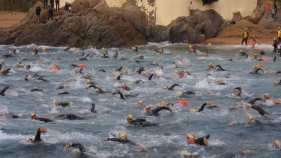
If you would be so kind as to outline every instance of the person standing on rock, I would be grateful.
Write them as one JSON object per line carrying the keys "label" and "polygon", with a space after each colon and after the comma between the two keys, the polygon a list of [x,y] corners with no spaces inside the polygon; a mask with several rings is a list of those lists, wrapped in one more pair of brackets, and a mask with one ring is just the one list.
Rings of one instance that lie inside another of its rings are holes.
{"label": "person standing on rock", "polygon": [[44,9],[48,8],[48,0],[44,0]]}
{"label": "person standing on rock", "polygon": [[51,20],[49,19],[53,20],[53,9],[55,9],[51,6],[49,6],[49,11],[48,9],[49,12],[49,14],[48,21]]}
{"label": "person standing on rock", "polygon": [[203,25],[202,28],[200,30],[200,43],[203,44],[204,44],[205,40],[204,42],[205,31],[205,27]]}
{"label": "person standing on rock", "polygon": [[66,1],[65,4],[65,19],[69,18],[68,17],[69,11],[69,5]]}
{"label": "person standing on rock", "polygon": [[270,5],[267,3],[264,7],[265,11],[266,19],[268,19],[270,12]]}
{"label": "person standing on rock", "polygon": [[246,27],[245,29],[242,36],[242,46],[245,41],[246,47],[247,45],[249,34],[248,29]]}
{"label": "person standing on rock", "polygon": [[50,0],[50,4],[53,9],[54,7],[54,0]]}
{"label": "person standing on rock", "polygon": [[40,15],[41,9],[39,5],[38,5],[36,9],[36,12],[37,20],[36,20],[39,25],[40,19]]}
{"label": "person standing on rock", "polygon": [[191,17],[193,10],[192,0],[189,5],[189,11]]}
{"label": "person standing on rock", "polygon": [[275,15],[276,11],[274,7],[275,6],[272,6],[271,11],[272,17],[274,20],[275,22],[276,20],[276,13]]}
{"label": "person standing on rock", "polygon": [[59,11],[59,1],[61,0],[55,0],[56,8],[57,11]]}

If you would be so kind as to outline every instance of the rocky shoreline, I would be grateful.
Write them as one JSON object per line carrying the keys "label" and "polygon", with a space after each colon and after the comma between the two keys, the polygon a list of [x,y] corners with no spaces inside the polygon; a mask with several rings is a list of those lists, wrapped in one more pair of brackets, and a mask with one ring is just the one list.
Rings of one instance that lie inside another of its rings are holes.
{"label": "rocky shoreline", "polygon": [[11,28],[0,29],[1,36],[0,41],[1,44],[12,44],[17,46],[22,45],[34,44],[39,45],[62,46],[67,46],[86,47],[90,46],[103,47],[121,47],[145,44],[148,42],[156,42],[169,41],[173,43],[196,43],[200,41],[199,32],[200,29],[203,25],[207,28],[206,33],[206,39],[216,37],[219,31],[223,28],[225,23],[220,15],[213,10],[202,11],[196,10],[194,11],[194,15],[189,17],[179,17],[167,26],[152,25],[148,23],[146,14],[132,1],[126,2],[122,8],[109,8],[104,0],[84,0],[81,4],[81,0],[72,3],[72,7],[75,12],[70,18],[64,20],[64,13],[63,8],[58,12],[54,12],[54,21],[46,21],[48,18],[48,10],[46,9],[41,11],[41,19],[47,23],[35,24],[35,9],[37,5],[44,5],[40,2],[37,2],[29,11],[25,19],[18,24]]}

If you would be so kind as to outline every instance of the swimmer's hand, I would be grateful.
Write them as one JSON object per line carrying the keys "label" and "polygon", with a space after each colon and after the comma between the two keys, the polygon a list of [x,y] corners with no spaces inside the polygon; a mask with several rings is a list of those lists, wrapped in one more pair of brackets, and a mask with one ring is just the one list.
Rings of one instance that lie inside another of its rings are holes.
{"label": "swimmer's hand", "polygon": [[102,138],[103,141],[108,141],[108,138]]}
{"label": "swimmer's hand", "polygon": [[66,145],[65,146],[63,150],[64,152],[68,150],[69,146],[68,144]]}
{"label": "swimmer's hand", "polygon": [[147,148],[144,146],[140,146],[140,150],[143,151],[147,151]]}
{"label": "swimmer's hand", "polygon": [[232,126],[235,124],[232,122],[231,122],[227,125]]}

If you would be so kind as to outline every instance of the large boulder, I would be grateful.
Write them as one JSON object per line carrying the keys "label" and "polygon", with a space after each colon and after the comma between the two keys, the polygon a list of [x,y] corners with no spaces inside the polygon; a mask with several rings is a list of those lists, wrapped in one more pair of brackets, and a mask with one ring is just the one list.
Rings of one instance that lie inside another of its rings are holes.
{"label": "large boulder", "polygon": [[216,37],[220,27],[224,22],[222,18],[218,13],[213,10],[209,10],[203,11],[195,10],[192,16],[186,17],[180,17],[173,21],[169,26],[169,38],[172,43],[184,42],[185,43],[196,43],[200,41],[200,30],[203,25],[205,28],[205,39],[212,38]]}
{"label": "large boulder", "polygon": [[265,10],[263,9],[258,8],[254,9],[254,10],[248,19],[249,21],[255,24],[258,24],[259,22],[262,18],[264,14]]}

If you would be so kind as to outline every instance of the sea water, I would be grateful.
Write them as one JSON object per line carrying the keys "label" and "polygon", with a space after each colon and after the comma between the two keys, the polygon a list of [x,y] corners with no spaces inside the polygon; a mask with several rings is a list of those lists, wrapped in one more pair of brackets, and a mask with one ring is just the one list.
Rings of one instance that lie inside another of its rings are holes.
{"label": "sea water", "polygon": [[[64,158],[75,157],[70,151],[63,152],[64,145],[68,143],[80,143],[86,148],[88,156],[100,158],[113,157],[181,157],[179,152],[183,150],[192,155],[199,155],[203,157],[265,157],[276,158],[280,157],[280,151],[273,146],[274,139],[281,139],[280,129],[281,115],[280,105],[271,103],[256,103],[271,115],[262,118],[254,109],[246,110],[247,109],[228,110],[243,100],[248,101],[253,98],[258,97],[262,98],[264,93],[268,93],[274,98],[280,98],[280,87],[273,84],[274,80],[280,81],[280,74],[276,75],[271,74],[270,71],[279,71],[281,58],[277,58],[276,62],[272,62],[274,56],[279,55],[272,52],[272,47],[268,45],[257,45],[256,49],[236,45],[220,46],[208,46],[209,56],[204,56],[207,47],[198,46],[197,54],[189,52],[188,45],[182,44],[158,43],[151,43],[140,47],[138,53],[126,48],[118,49],[119,57],[126,58],[122,60],[107,58],[101,59],[100,54],[104,53],[104,50],[92,48],[82,49],[71,49],[67,51],[61,51],[66,47],[55,47],[31,45],[18,47],[6,45],[0,46],[0,56],[16,50],[12,58],[1,58],[4,62],[3,68],[11,68],[9,75],[0,75],[0,88],[7,86],[12,86],[13,90],[7,90],[4,96],[0,96],[0,112],[3,113],[7,110],[22,117],[18,119],[7,118],[0,121],[0,157],[59,157]],[[109,92],[120,90],[120,86],[123,81],[131,90],[126,94],[139,94],[134,98],[119,99],[119,95],[107,95],[96,93],[93,87],[85,91],[86,81],[81,74],[74,74],[74,68],[69,65],[84,63],[88,66],[82,70],[90,75],[99,88]],[[140,107],[136,104],[140,99],[144,100],[144,104],[156,108],[156,104],[162,101],[175,104],[172,115],[167,111],[161,111],[158,117],[145,115],[144,107]],[[151,122],[159,123],[159,126],[144,128],[130,126],[125,119],[128,114],[132,114],[136,118],[145,118]],[[186,133],[193,133],[198,137],[210,134],[208,146],[199,146],[186,144]],[[135,146],[115,142],[103,142],[102,137],[117,137],[120,132],[126,132],[129,139],[138,145]],[[27,136],[34,137],[38,128],[46,127],[49,132],[40,134],[45,143],[38,145],[27,143],[23,139]],[[212,109],[206,109],[200,113],[189,113],[190,108],[198,108],[207,101],[212,101],[214,105],[220,106],[220,110]],[[251,55],[258,53],[260,48],[263,48],[269,61],[265,63],[250,59]],[[69,113],[88,118],[84,120],[53,119],[56,114],[71,114]],[[148,76],[133,74],[134,69],[139,68],[141,64],[149,74],[155,72],[159,75],[147,81]],[[45,117],[55,120],[53,124],[32,120],[28,117],[31,112],[36,113],[38,117]],[[264,64],[266,69],[264,74],[248,74],[254,65]],[[113,75],[112,70],[121,66],[129,72],[119,80],[115,80],[120,71]],[[66,107],[55,107],[52,102],[54,98],[61,102],[65,101],[72,102],[72,106]],[[176,93],[185,91],[193,91],[197,94],[188,98],[179,98]],[[192,74],[183,78],[174,75],[175,70],[187,70]],[[66,84],[70,84],[70,88],[62,89],[70,93],[69,95],[57,95],[60,90],[55,89]],[[228,71],[207,70],[209,63],[221,66]],[[248,113],[264,124],[247,124]],[[181,84],[183,87],[175,87],[173,91],[163,91],[163,85],[170,86],[175,83]],[[232,97],[231,93],[236,93],[235,85],[243,88],[241,98]],[[51,82],[41,82],[30,78],[35,74],[42,76]],[[30,70],[14,67],[18,61],[31,66]],[[85,111],[90,110],[92,102],[96,104],[97,114],[85,114]],[[55,64],[59,63],[60,71],[51,71],[47,69]],[[83,53],[92,55],[88,60],[80,61],[76,58],[81,58]],[[238,55],[242,48],[249,55],[249,59]],[[164,54],[159,54],[155,52],[160,44],[164,49]],[[181,99],[188,101],[188,106],[183,106],[177,103]],[[110,56],[114,56],[115,48],[106,48]],[[141,152],[137,149],[141,145],[145,146],[149,151]],[[216,85],[216,79],[221,79],[227,85]],[[242,123],[231,127],[227,126],[229,122],[237,122]],[[30,55],[34,48],[41,52],[37,55]],[[44,91],[38,92],[30,92],[36,86]],[[245,150],[250,150],[251,154],[245,155],[241,153]],[[156,66],[151,64],[155,59],[160,66]],[[143,55],[145,59],[137,59],[137,55]],[[29,81],[24,80],[24,75],[29,75]],[[47,47],[46,51],[41,51],[41,47]],[[206,90],[210,90],[212,94],[205,94]],[[133,83],[137,80],[143,80],[143,82]],[[40,56],[43,60],[42,64],[39,60]],[[230,74],[229,79],[224,76]],[[179,58],[184,58],[181,63]],[[107,72],[97,71],[101,69]],[[213,75],[207,77],[207,73]],[[233,57],[233,61],[228,60]]]}

